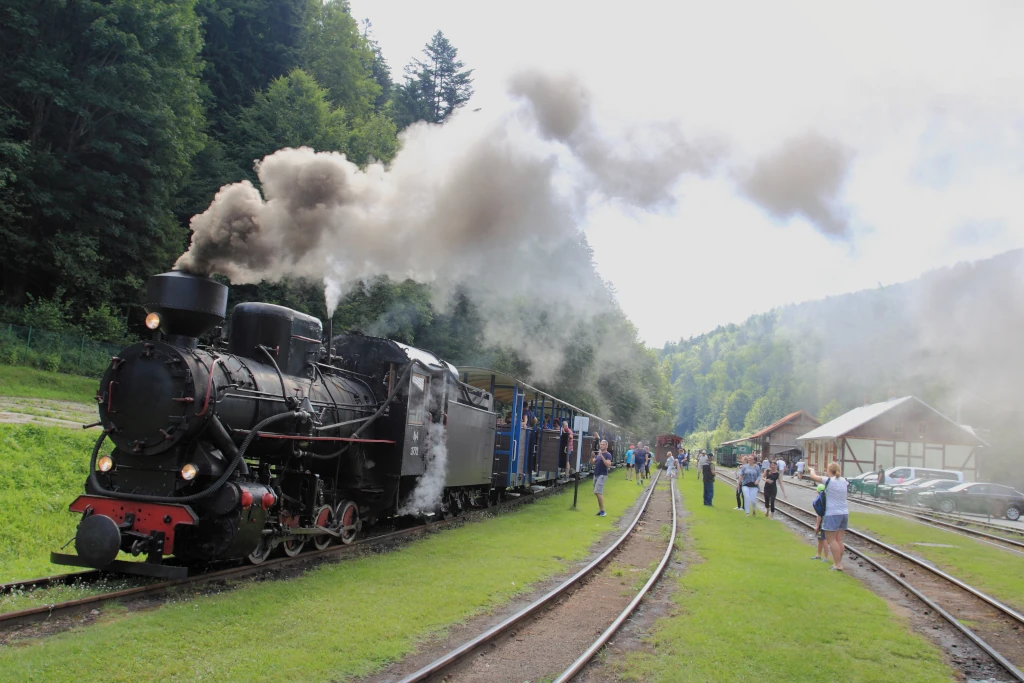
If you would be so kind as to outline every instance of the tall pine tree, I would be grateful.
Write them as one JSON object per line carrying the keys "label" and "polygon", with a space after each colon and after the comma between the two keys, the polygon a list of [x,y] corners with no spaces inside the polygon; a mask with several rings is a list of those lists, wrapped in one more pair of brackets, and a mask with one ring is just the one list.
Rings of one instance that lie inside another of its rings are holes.
{"label": "tall pine tree", "polygon": [[462,61],[457,58],[458,51],[439,30],[427,44],[423,51],[426,59],[415,60],[406,67],[406,78],[404,83],[396,89],[395,106],[396,123],[403,128],[415,121],[424,120],[434,123],[441,123],[457,109],[467,102],[473,94],[472,77],[473,69],[465,69]]}

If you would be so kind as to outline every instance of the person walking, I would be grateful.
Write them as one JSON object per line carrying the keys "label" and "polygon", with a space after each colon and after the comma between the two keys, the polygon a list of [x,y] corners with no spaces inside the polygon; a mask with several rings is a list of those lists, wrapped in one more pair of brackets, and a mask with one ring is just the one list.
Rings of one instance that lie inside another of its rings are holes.
{"label": "person walking", "polygon": [[743,497],[741,480],[737,475],[735,487],[736,506],[733,510],[743,511],[744,507],[744,502]]}
{"label": "person walking", "polygon": [[643,468],[646,461],[646,452],[642,441],[639,441],[634,455],[635,459],[635,465],[634,465],[636,473],[635,478],[637,485],[642,485]]}
{"label": "person walking", "polygon": [[708,458],[705,452],[701,449],[698,461],[698,480],[702,480],[703,476],[704,469],[708,462]]}
{"label": "person walking", "polygon": [[705,454],[702,458],[703,465],[701,467],[701,478],[703,482],[703,493],[704,505],[709,506],[713,505],[715,470],[715,465],[713,459],[707,458]]}
{"label": "person walking", "polygon": [[772,463],[768,472],[763,473],[764,482],[765,516],[769,518],[774,518],[775,507],[775,503],[779,487],[783,487],[780,470],[777,463]]}
{"label": "person walking", "polygon": [[762,472],[767,472],[769,468],[769,458],[765,455],[760,465]]}
{"label": "person walking", "polygon": [[609,471],[612,461],[611,455],[608,451],[608,441],[603,439],[600,443],[600,451],[592,455],[591,464],[593,468],[594,478],[594,493],[597,499],[599,507],[599,511],[596,516],[606,517],[603,494]]}
{"label": "person walking", "polygon": [[848,481],[842,476],[838,463],[832,462],[827,465],[827,479],[817,475],[813,467],[809,469],[809,477],[816,482],[825,484],[826,510],[821,526],[825,533],[827,543],[833,558],[833,565],[831,569],[837,571],[845,571],[843,565],[843,558],[845,551],[844,539],[849,522],[849,512],[847,502]]}
{"label": "person walking", "polygon": [[798,479],[802,479],[803,477],[805,466],[805,461],[801,459],[801,460],[797,462],[796,467],[796,472],[794,476]]}
{"label": "person walking", "polygon": [[653,451],[649,449],[645,449],[645,455],[646,455],[644,467],[644,476],[645,480],[649,480],[651,475],[650,470],[651,464],[654,459],[654,455]]}
{"label": "person walking", "polygon": [[690,462],[690,454],[688,449],[684,449],[684,453],[682,461],[684,471],[688,471]]}
{"label": "person walking", "polygon": [[626,480],[631,480],[635,472],[634,467],[635,448],[635,444],[630,444],[629,448],[626,453]]}
{"label": "person walking", "polygon": [[681,451],[677,456],[678,462],[679,476],[681,480],[684,476],[684,462],[686,462],[685,457],[685,451]]}
{"label": "person walking", "polygon": [[677,463],[672,451],[668,451],[665,462],[666,473],[669,479],[673,479],[676,478],[677,468]]}
{"label": "person walking", "polygon": [[761,477],[762,470],[754,463],[756,462],[753,456],[749,456],[747,463],[738,472],[744,499],[744,511],[748,517],[753,514],[756,518],[757,506],[758,483]]}

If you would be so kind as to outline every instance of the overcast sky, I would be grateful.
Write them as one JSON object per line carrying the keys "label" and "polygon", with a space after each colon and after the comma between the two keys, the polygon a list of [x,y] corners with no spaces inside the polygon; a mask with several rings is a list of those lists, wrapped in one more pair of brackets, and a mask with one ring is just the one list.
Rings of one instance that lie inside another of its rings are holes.
{"label": "overcast sky", "polygon": [[[675,202],[649,213],[605,201],[594,204],[579,225],[593,246],[601,275],[615,286],[620,304],[651,346],[700,333],[779,305],[909,280],[932,268],[994,255],[1024,243],[1024,2],[847,2],[661,2],[597,3],[521,0],[512,4],[446,0],[351,0],[354,16],[368,19],[397,80],[435,30],[442,30],[474,73],[476,93],[469,107],[506,108],[508,78],[526,66],[575,75],[592,91],[595,107],[609,130],[668,120],[679,124],[690,141],[720,150],[722,161],[709,176],[685,176],[675,189]],[[789,168],[790,186],[776,186]]]}

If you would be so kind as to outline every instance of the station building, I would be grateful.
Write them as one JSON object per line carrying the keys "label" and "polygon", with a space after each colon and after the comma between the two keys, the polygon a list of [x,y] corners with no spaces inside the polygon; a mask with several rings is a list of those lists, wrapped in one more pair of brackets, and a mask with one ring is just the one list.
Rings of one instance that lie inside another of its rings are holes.
{"label": "station building", "polygon": [[819,421],[805,411],[801,410],[790,414],[770,425],[746,437],[722,443],[721,448],[734,457],[738,455],[755,454],[759,461],[766,457],[773,461],[781,458],[791,463],[796,461],[801,456],[801,447],[797,440],[799,436],[820,425]]}
{"label": "station building", "polygon": [[958,424],[916,397],[907,396],[856,408],[798,437],[797,441],[803,446],[808,464],[821,473],[830,461],[840,463],[843,477],[854,477],[866,472],[898,466],[909,466],[962,471],[966,482],[979,479],[979,449],[988,445],[969,428]]}

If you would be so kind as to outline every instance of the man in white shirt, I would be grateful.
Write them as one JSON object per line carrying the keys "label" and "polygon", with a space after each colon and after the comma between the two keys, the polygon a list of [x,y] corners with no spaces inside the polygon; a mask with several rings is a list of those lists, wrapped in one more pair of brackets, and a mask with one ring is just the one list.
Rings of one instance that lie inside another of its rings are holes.
{"label": "man in white shirt", "polygon": [[805,460],[799,460],[796,465],[796,478],[802,478],[805,466]]}
{"label": "man in white shirt", "polygon": [[780,457],[777,462],[778,471],[781,477],[786,471],[786,461]]}
{"label": "man in white shirt", "polygon": [[770,464],[769,460],[767,456],[765,456],[761,464],[761,468],[762,472],[766,472],[770,469]]}

